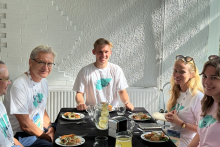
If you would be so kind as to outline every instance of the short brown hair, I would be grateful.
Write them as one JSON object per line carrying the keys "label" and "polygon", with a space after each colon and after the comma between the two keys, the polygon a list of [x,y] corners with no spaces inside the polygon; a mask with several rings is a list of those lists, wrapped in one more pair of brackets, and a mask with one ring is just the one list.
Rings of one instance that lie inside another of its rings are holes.
{"label": "short brown hair", "polygon": [[100,38],[96,40],[94,44],[94,48],[95,50],[96,46],[102,44],[100,45],[104,44],[109,45],[111,50],[112,46],[113,47],[112,43],[109,41],[103,38]]}

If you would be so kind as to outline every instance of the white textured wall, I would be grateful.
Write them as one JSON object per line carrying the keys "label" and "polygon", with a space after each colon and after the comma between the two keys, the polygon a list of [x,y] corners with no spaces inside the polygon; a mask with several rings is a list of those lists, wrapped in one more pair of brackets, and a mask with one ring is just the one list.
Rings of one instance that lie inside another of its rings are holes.
{"label": "white textured wall", "polygon": [[[176,54],[190,55],[195,56],[196,64],[201,68],[203,63],[206,59],[207,53],[210,49],[206,50],[208,45],[213,44],[213,50],[215,50],[216,42],[208,40],[210,35],[209,28],[209,24],[210,20],[215,27],[212,32],[219,30],[219,20],[215,21],[218,17],[219,2],[216,0],[192,0],[188,1],[182,0],[104,0],[8,0],[0,0],[0,23],[1,42],[0,59],[6,62],[11,76],[13,79],[28,69],[28,59],[31,50],[38,45],[42,44],[46,44],[53,47],[58,54],[56,61],[56,65],[48,79],[50,85],[63,87],[67,86],[71,87],[78,72],[83,66],[95,61],[95,57],[92,54],[93,43],[97,38],[104,37],[110,40],[114,46],[112,55],[110,61],[121,66],[124,72],[130,86],[139,87],[145,87],[160,86],[169,80]],[[213,6],[210,11],[210,4]]]}

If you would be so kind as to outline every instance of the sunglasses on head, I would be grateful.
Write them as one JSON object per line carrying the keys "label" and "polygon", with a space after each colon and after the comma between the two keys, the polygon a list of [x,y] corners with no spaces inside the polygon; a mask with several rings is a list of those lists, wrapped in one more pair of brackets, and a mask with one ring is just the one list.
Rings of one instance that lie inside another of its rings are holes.
{"label": "sunglasses on head", "polygon": [[193,62],[195,65],[194,60],[193,58],[189,56],[177,55],[176,58],[176,60],[182,59],[186,62],[188,62],[193,61]]}
{"label": "sunglasses on head", "polygon": [[220,58],[218,55],[211,55],[207,58],[210,60]]}

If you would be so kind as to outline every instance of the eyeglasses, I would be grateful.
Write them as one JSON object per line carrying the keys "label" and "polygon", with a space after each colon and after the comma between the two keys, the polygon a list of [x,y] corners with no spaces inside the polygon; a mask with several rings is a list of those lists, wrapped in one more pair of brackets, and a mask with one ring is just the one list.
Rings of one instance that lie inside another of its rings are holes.
{"label": "eyeglasses", "polygon": [[34,59],[31,60],[33,60],[39,64],[41,66],[46,66],[47,64],[47,67],[51,68],[52,67],[56,64],[52,63],[39,62]]}
{"label": "eyeglasses", "polygon": [[4,81],[9,82],[10,81],[10,77],[9,76],[5,79],[0,79],[0,81]]}
{"label": "eyeglasses", "polygon": [[195,66],[194,58],[193,60],[193,58],[189,56],[177,55],[176,58],[176,60],[182,59],[186,62],[194,61],[193,62]]}
{"label": "eyeglasses", "polygon": [[211,55],[207,58],[210,60],[220,58],[218,55]]}

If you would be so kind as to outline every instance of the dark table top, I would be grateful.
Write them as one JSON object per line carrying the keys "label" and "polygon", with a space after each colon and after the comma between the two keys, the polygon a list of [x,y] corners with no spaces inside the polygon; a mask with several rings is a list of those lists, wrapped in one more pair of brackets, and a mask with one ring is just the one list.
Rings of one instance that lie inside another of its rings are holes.
{"label": "dark table top", "polygon": [[[82,147],[91,147],[95,141],[95,137],[100,136],[107,136],[108,138],[108,147],[115,147],[115,141],[116,139],[110,136],[108,136],[108,130],[98,130],[95,125],[91,120],[86,111],[79,111],[78,112],[76,108],[62,108],[59,113],[56,122],[57,120],[57,125],[56,132],[54,138],[55,141],[59,136],[71,134],[82,135],[88,133],[88,135],[83,137],[85,139],[85,143],[79,146]],[[170,140],[168,142],[158,143],[154,143],[148,142],[140,138],[142,132],[137,129],[138,125],[136,125],[133,129],[134,134],[133,132],[132,142],[132,146],[135,147],[176,147],[174,143]],[[73,124],[67,124],[63,125],[59,123],[62,121],[78,121],[76,120],[66,120],[61,117],[61,113],[62,114],[66,112],[72,112],[83,113],[86,117],[82,119],[85,119],[87,123],[79,124],[81,125]],[[147,113],[150,115],[143,107],[136,107],[133,111],[134,113],[138,112],[142,112]],[[150,120],[144,121],[137,121],[135,122],[139,124],[142,123],[156,123],[154,119],[152,117]],[[110,112],[110,117],[118,116],[117,115],[116,111],[112,112]],[[130,114],[127,110],[124,116],[128,118]],[[53,147],[60,147],[54,141],[53,143]],[[159,131],[162,129],[151,129],[153,130],[148,130],[151,131]],[[141,133],[136,133],[139,132]]]}

